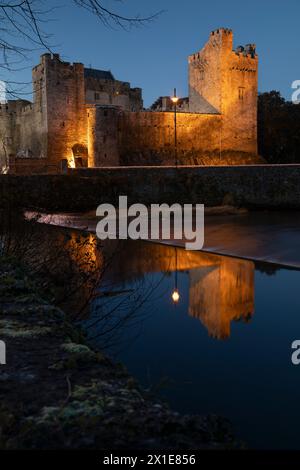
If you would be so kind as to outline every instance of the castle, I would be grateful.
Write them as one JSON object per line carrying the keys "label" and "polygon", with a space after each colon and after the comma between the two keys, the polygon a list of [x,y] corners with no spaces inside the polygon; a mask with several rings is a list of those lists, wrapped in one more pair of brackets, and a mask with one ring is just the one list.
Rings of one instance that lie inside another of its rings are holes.
{"label": "castle", "polygon": [[[2,172],[31,173],[41,172],[59,173],[69,167],[88,167],[134,165],[173,165],[175,148],[174,131],[174,105],[168,97],[160,97],[149,110],[143,109],[142,92],[140,88],[131,88],[129,83],[116,80],[111,72],[85,68],[83,64],[62,62],[58,54],[43,54],[40,64],[33,68],[33,103],[22,100],[13,100],[0,103],[0,168]],[[188,58],[189,74],[189,96],[180,100],[177,106],[177,157],[180,165],[208,165],[257,163],[259,159],[257,155],[257,85],[258,59],[254,43],[233,49],[233,32],[228,29],[222,28],[211,32],[209,40],[201,50]]]}

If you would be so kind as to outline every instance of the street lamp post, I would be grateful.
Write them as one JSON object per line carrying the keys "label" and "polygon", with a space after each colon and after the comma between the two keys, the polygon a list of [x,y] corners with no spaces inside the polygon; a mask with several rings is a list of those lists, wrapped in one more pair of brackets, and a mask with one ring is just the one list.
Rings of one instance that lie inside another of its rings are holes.
{"label": "street lamp post", "polygon": [[174,138],[175,156],[175,163],[176,169],[178,166],[178,160],[177,141],[177,105],[179,98],[177,97],[176,88],[174,88],[174,94],[172,98],[171,99],[174,105]]}
{"label": "street lamp post", "polygon": [[[176,88],[174,88],[174,94],[172,98],[171,96],[171,99],[174,105],[174,139],[175,159],[175,163],[176,169],[178,166],[178,159],[177,138],[177,104],[179,99],[177,96]],[[175,246],[175,284],[174,289],[172,293],[172,299],[174,304],[178,303],[180,299],[180,296],[178,288],[178,270],[177,249]]]}

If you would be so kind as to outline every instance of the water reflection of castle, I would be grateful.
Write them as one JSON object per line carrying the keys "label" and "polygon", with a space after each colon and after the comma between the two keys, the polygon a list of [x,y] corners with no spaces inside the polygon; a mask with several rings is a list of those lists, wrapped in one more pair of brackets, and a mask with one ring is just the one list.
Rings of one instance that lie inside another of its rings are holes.
{"label": "water reflection of castle", "polygon": [[[112,240],[104,245],[103,259],[112,257],[112,261],[105,272],[104,279],[112,281],[116,284],[141,279],[146,273],[163,272],[187,271],[189,275],[189,314],[200,320],[212,337],[220,339],[228,338],[230,334],[231,321],[238,320],[249,321],[254,313],[254,262],[199,252],[195,252],[160,244],[126,241],[122,248]],[[92,243],[94,236],[90,234],[89,246],[93,258],[98,259],[100,254],[96,243]],[[79,258],[86,256],[87,245],[84,244],[75,251],[81,251],[84,246],[84,253]],[[76,236],[71,239],[77,240]],[[99,260],[100,266],[103,261]]]}
{"label": "water reflection of castle", "polygon": [[254,262],[200,252],[190,251],[166,245],[128,240],[122,243],[111,240],[101,244],[95,235],[66,230],[50,230],[49,226],[36,224],[35,229],[39,243],[34,243],[34,251],[28,251],[28,261],[34,262],[42,256],[51,266],[51,271],[58,280],[60,271],[64,273],[64,280],[68,272],[68,283],[72,295],[67,296],[67,301],[70,312],[77,311],[80,305],[80,313],[90,300],[94,286],[94,280],[101,285],[107,281],[110,288],[121,283],[142,280],[147,273],[183,271],[188,272],[189,278],[189,314],[201,321],[212,337],[223,339],[230,336],[230,325],[233,320],[241,320],[248,321],[254,313]]}
{"label": "water reflection of castle", "polygon": [[190,271],[190,284],[189,311],[191,315],[200,319],[207,329],[210,335],[219,339],[223,339],[230,336],[230,327],[231,321],[242,319],[247,322],[251,317],[254,311],[254,265],[252,262],[231,258],[219,257],[219,262],[202,268],[197,268]]}
{"label": "water reflection of castle", "polygon": [[120,280],[130,280],[130,278],[137,278],[148,272],[172,271],[176,269],[176,257],[178,271],[188,271],[190,280],[189,291],[189,312],[191,316],[198,318],[207,329],[211,336],[220,339],[224,339],[230,336],[230,325],[233,320],[240,320],[249,321],[254,312],[254,262],[199,252],[190,252],[177,248],[177,257],[175,255],[175,248],[170,246],[148,243],[126,242],[126,249],[120,252],[117,263],[112,266],[114,279],[117,275]]}

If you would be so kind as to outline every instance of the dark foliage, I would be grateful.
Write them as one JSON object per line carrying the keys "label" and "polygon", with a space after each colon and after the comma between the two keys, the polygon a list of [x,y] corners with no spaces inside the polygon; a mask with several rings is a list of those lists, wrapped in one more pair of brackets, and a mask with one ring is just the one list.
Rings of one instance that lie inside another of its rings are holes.
{"label": "dark foliage", "polygon": [[259,154],[269,163],[281,164],[290,163],[300,163],[300,105],[287,101],[282,97],[278,91],[271,91],[271,92],[260,94],[258,98],[258,144]]}

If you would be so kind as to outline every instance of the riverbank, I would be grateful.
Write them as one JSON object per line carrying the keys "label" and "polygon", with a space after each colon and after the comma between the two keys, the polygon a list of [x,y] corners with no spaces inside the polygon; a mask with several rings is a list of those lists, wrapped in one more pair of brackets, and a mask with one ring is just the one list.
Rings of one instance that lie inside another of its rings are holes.
{"label": "riverbank", "polygon": [[113,363],[107,356],[90,348],[81,330],[72,324],[61,310],[47,302],[33,281],[28,270],[12,259],[0,259],[0,339],[5,341],[7,349],[7,364],[0,366],[1,403],[0,408],[0,449],[52,449],[56,448],[119,449],[131,448],[138,449],[215,449],[236,447],[228,422],[219,417],[182,416],[172,411],[163,403],[143,391],[122,365]]}

